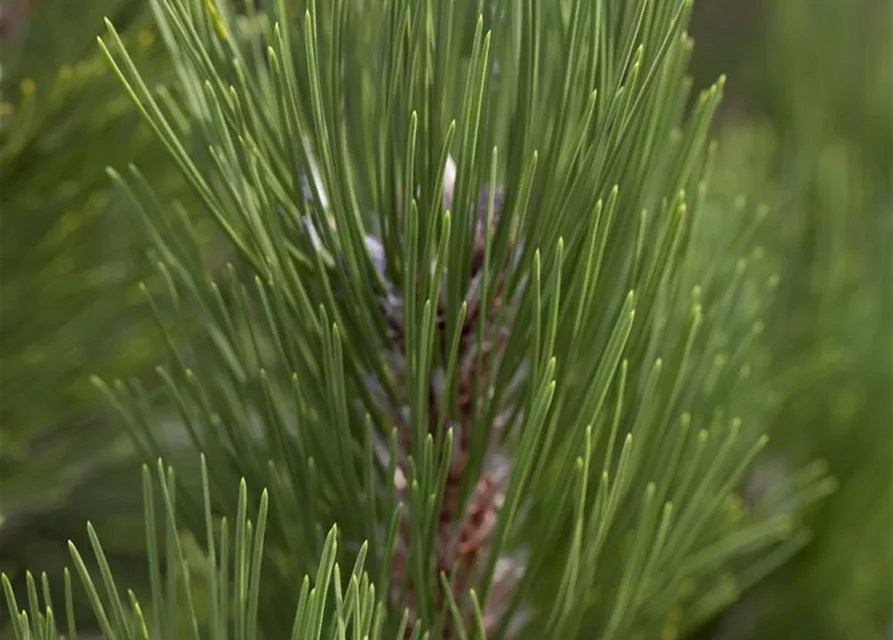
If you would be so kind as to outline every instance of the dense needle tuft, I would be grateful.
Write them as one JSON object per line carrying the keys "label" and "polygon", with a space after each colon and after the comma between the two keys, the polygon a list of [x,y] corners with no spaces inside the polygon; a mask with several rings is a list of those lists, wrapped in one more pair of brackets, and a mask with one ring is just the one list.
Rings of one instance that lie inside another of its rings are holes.
{"label": "dense needle tuft", "polygon": [[[477,480],[468,479],[470,444],[476,420],[488,407],[489,373],[499,368],[511,327],[512,309],[505,310],[501,292],[507,274],[497,274],[491,284],[496,290],[490,301],[483,300],[481,282],[489,231],[499,223],[503,205],[503,192],[501,186],[491,195],[494,202],[489,227],[487,223],[487,210],[491,196],[486,186],[469,216],[473,225],[471,268],[464,302],[467,309],[459,335],[455,384],[447,384],[445,364],[432,369],[428,386],[428,433],[437,442],[446,442],[446,431],[453,431],[453,444],[441,503],[435,516],[434,561],[436,573],[448,577],[453,601],[466,613],[467,632],[474,623],[469,592],[476,587],[490,556],[490,547],[512,471],[511,460],[500,443],[503,425],[514,408],[510,395],[494,419],[484,457],[484,465]],[[411,413],[408,408],[404,303],[396,287],[388,281],[382,244],[376,237],[366,235],[366,245],[371,263],[380,269],[379,275],[386,284],[386,294],[380,298],[381,310],[388,324],[385,348],[393,385],[398,389],[398,401],[384,406],[398,430],[397,472],[393,482],[403,503],[411,503],[410,462],[413,452]],[[483,609],[485,629],[492,634],[501,620],[513,587],[522,577],[524,564],[518,553],[498,558],[495,579]],[[428,587],[414,583],[408,571],[412,528],[408,512],[402,521],[393,564],[393,597],[398,604],[405,584],[411,622],[417,621],[415,589]],[[446,303],[442,292],[436,310],[434,351],[449,357],[451,339],[447,332]],[[444,171],[444,209],[452,208],[456,166],[451,156]],[[481,333],[477,327],[485,303],[487,323]],[[436,607],[445,609],[449,602],[442,592],[436,599]],[[456,636],[448,617],[443,638]],[[515,378],[516,389],[523,378],[523,366]],[[463,497],[463,483],[469,483],[472,489]],[[369,381],[373,389],[381,390],[381,383]]]}

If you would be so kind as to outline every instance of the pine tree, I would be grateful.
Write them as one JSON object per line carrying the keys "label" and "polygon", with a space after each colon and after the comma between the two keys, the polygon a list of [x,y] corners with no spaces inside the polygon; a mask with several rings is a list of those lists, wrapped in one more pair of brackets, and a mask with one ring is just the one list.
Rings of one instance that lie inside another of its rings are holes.
{"label": "pine tree", "polygon": [[[96,379],[142,455],[150,592],[142,605],[114,579],[95,530],[88,529],[99,572],[89,570],[84,549],[70,549],[104,637],[285,637],[358,636],[671,638],[697,629],[802,547],[808,537],[798,513],[833,487],[821,468],[809,466],[773,493],[748,492],[746,480],[782,401],[771,385],[778,357],[765,341],[781,256],[755,244],[771,215],[710,189],[715,150],[708,127],[722,95],[723,79],[689,101],[689,2],[658,0],[617,3],[562,0],[554,3],[319,2],[300,9],[282,0],[265,12],[223,1],[155,0],[150,4],[177,78],[163,90],[148,81],[111,22],[100,47],[191,192],[175,199],[137,165],[109,173],[151,239],[158,276],[144,287],[168,353],[155,383]],[[29,580],[28,612],[13,616],[17,636],[73,634],[77,622]],[[210,219],[231,251],[225,264],[209,254],[204,226]],[[10,612],[21,611],[9,581],[3,580]],[[71,613],[72,578],[66,573],[64,609]],[[181,430],[162,428],[175,415]]]}

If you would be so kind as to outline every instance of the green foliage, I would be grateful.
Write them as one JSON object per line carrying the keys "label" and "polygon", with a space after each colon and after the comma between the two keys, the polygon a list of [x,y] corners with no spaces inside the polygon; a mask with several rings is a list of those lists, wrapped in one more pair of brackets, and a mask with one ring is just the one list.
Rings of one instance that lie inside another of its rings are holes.
{"label": "green foliage", "polygon": [[[87,363],[102,370],[102,341],[111,342],[121,330],[108,327],[107,307],[83,304],[85,300],[118,299],[116,313],[127,313],[127,278],[133,278],[141,246],[126,224],[108,212],[121,205],[105,179],[105,163],[140,159],[148,164],[158,162],[148,130],[141,127],[98,51],[57,68],[45,69],[47,56],[33,56],[44,64],[11,66],[4,75],[4,110],[0,156],[4,207],[2,240],[4,319],[2,330],[4,400],[2,418],[4,430],[28,424],[52,424],[59,417],[79,413],[86,401],[82,386],[70,389],[63,384],[71,378],[71,370]],[[139,32],[136,25],[129,30],[140,60],[149,68],[160,62],[158,47],[151,45],[151,31]],[[73,49],[71,37],[59,41],[62,52]],[[37,313],[43,304],[56,310],[54,314]],[[125,352],[135,348],[124,344]]]}
{"label": "green foliage", "polygon": [[[780,637],[802,635],[814,638],[886,638],[893,615],[889,598],[893,573],[893,552],[889,544],[893,521],[889,479],[893,462],[889,426],[893,420],[887,391],[893,387],[893,311],[889,285],[893,266],[893,182],[893,15],[889,3],[866,0],[843,4],[827,0],[779,0],[767,4],[765,43],[751,58],[763,58],[764,77],[750,89],[758,104],[765,105],[766,118],[758,125],[741,125],[723,145],[739,157],[727,156],[729,181],[765,198],[781,213],[762,241],[784,259],[779,268],[785,274],[767,338],[778,357],[778,392],[787,399],[776,421],[773,452],[789,466],[820,457],[839,481],[841,490],[809,516],[809,526],[817,533],[814,543],[746,603],[754,629],[771,629]],[[723,637],[749,637],[729,630]]]}
{"label": "green foliage", "polygon": [[[152,607],[144,609],[131,589],[123,598],[94,528],[88,523],[90,544],[100,569],[98,579],[88,568],[75,544],[68,543],[77,574],[84,583],[104,638],[148,638],[149,627],[162,637],[172,638],[181,633],[195,637],[200,630],[210,638],[255,638],[268,504],[266,491],[261,494],[256,519],[249,519],[246,509],[247,491],[244,481],[240,484],[236,519],[230,525],[226,518],[216,519],[210,509],[207,468],[202,460],[204,511],[208,553],[207,564],[198,571],[187,560],[189,554],[179,536],[176,502],[176,480],[173,470],[158,462],[156,478],[164,509],[158,518],[154,483],[148,467],[143,468],[143,487]],[[375,600],[375,591],[362,567],[366,549],[362,548],[342,592],[336,531],[334,527],[326,537],[313,589],[305,577],[290,637],[294,639],[314,639],[350,633],[372,638],[380,637],[380,607]],[[45,573],[40,578],[40,589],[30,572],[27,577],[27,609],[20,609],[10,582],[4,574],[2,581],[9,611],[14,612],[13,627],[15,638],[58,638],[62,629],[72,638],[77,637],[77,623],[73,612],[73,589],[69,569],[64,570],[64,606],[53,608],[52,589]],[[210,614],[208,626],[201,625],[197,614],[200,604],[194,600],[199,587],[205,586]],[[331,610],[326,608],[330,597],[335,601]],[[159,545],[158,530],[164,531]]]}
{"label": "green foliage", "polygon": [[[299,11],[284,0],[264,9],[207,0],[151,0],[172,82],[159,90],[152,58],[142,59],[110,21],[101,48],[156,140],[142,155],[101,157],[113,166],[115,224],[135,243],[113,242],[131,260],[120,272],[143,275],[133,259],[144,226],[156,267],[144,286],[166,360],[153,377],[144,375],[144,358],[132,366],[89,357],[95,378],[146,462],[175,461],[182,483],[159,463],[157,480],[164,502],[163,524],[156,515],[150,471],[144,470],[149,586],[123,597],[94,530],[89,535],[99,574],[69,545],[99,628],[105,637],[548,637],[672,638],[697,632],[749,591],[801,583],[821,574],[797,572],[798,561],[775,582],[763,580],[803,549],[815,530],[833,530],[832,518],[851,519],[840,498],[817,510],[836,483],[825,475],[844,471],[845,490],[869,495],[885,453],[871,458],[871,473],[834,453],[851,435],[857,414],[869,421],[881,413],[865,400],[853,400],[857,366],[881,386],[888,357],[869,354],[870,340],[881,336],[883,308],[836,322],[830,310],[843,300],[868,305],[883,299],[861,232],[839,238],[839,206],[889,207],[889,194],[843,176],[860,144],[803,140],[835,117],[815,115],[789,138],[747,128],[725,137],[724,154],[708,138],[725,80],[690,99],[689,1],[311,2]],[[47,578],[42,603],[29,574],[25,591],[30,611],[14,618],[16,637],[56,636]],[[804,425],[823,410],[840,422],[836,436],[805,448],[790,424]],[[224,268],[207,247],[209,222],[227,246]],[[785,472],[763,492],[760,475],[781,455]],[[23,251],[15,273],[41,273],[39,255]],[[64,590],[69,634],[77,595],[67,572]],[[856,629],[847,606],[828,617],[838,630]],[[816,379],[830,391],[821,410],[809,402]],[[780,112],[806,111],[794,88]],[[879,332],[849,342],[875,313]],[[735,197],[743,183],[770,207]],[[4,578],[9,611],[19,612],[14,586]],[[124,289],[89,292],[111,300]],[[823,151],[817,175],[808,154]],[[55,424],[38,415],[20,424]]]}
{"label": "green foliage", "polygon": [[[95,448],[97,440],[89,427],[97,414],[96,399],[86,379],[88,371],[137,373],[151,359],[153,348],[139,328],[144,315],[135,285],[145,272],[142,259],[145,243],[118,214],[122,201],[109,186],[104,169],[106,163],[136,160],[150,165],[158,163],[157,147],[141,127],[97,51],[57,68],[47,69],[47,56],[37,56],[27,45],[19,53],[35,63],[7,66],[3,80],[4,114],[0,123],[0,190],[3,194],[3,214],[0,220],[0,270],[4,275],[0,292],[3,302],[0,323],[0,385],[4,389],[0,406],[1,463],[4,492],[2,509],[8,514],[25,507],[16,500],[28,486],[30,509],[41,499],[32,491],[71,455],[71,447]],[[148,70],[160,62],[158,47],[149,47],[146,31],[135,50]],[[39,20],[34,26],[42,38],[58,35],[58,24]],[[78,38],[55,39],[62,55],[76,54]],[[55,480],[46,499],[51,504],[66,498]],[[138,22],[130,30],[132,40],[137,40]],[[58,18],[71,17],[71,11],[60,11]]]}
{"label": "green foliage", "polygon": [[52,579],[65,560],[63,541],[83,531],[84,505],[93,504],[92,517],[107,529],[115,528],[120,535],[107,535],[110,552],[134,553],[125,525],[128,509],[139,517],[138,486],[131,481],[134,462],[128,442],[108,418],[108,410],[89,383],[89,374],[138,375],[155,362],[159,344],[136,284],[147,275],[145,235],[121,213],[127,204],[106,177],[106,165],[136,161],[149,168],[159,190],[167,194],[176,186],[159,146],[133,109],[95,44],[94,34],[103,14],[115,16],[148,78],[163,79],[167,58],[139,2],[106,1],[70,3],[32,14],[26,22],[16,24],[3,51],[3,76],[0,82],[0,321],[0,564],[14,584],[24,586],[25,567],[48,570]]}
{"label": "green foliage", "polygon": [[[348,548],[368,540],[381,554],[369,559],[379,593],[391,594],[392,560],[404,544],[408,571],[387,604],[438,634],[471,616],[494,633],[635,636],[699,625],[799,545],[788,513],[764,516],[743,509],[733,493],[764,440],[760,424],[769,408],[760,392],[760,321],[776,278],[769,270],[749,265],[741,231],[756,222],[746,209],[721,218],[707,206],[707,127],[722,84],[703,92],[691,117],[681,115],[687,96],[687,4],[642,2],[622,9],[599,3],[525,4],[473,21],[473,4],[449,8],[401,3],[361,7],[343,1],[310,6],[299,29],[279,5],[275,27],[259,22],[269,47],[265,58],[229,7],[161,1],[154,6],[177,69],[189,125],[148,91],[114,31],[105,46],[140,109],[253,278],[243,282],[236,271],[218,286],[209,279],[193,223],[178,207],[162,207],[136,168],[119,180],[148,224],[175,304],[185,318],[201,317],[200,335],[166,333],[173,364],[161,374],[194,444],[208,454],[213,501],[226,514],[233,504],[223,489],[238,476],[273,487],[273,507],[260,626],[271,636],[288,628],[279,605],[297,599],[294,569],[313,574],[326,522],[338,522]],[[438,582],[452,579],[432,563],[452,446],[470,461],[459,489],[467,497],[490,472],[498,419],[498,443],[513,461],[497,523],[470,585],[449,588],[446,610]],[[436,407],[457,406],[463,326],[483,345],[491,334],[507,336],[499,354],[478,349],[472,419],[447,422],[445,411],[426,429]],[[148,454],[163,454],[137,388],[121,385],[110,396]],[[487,202],[482,273],[470,290],[469,266],[478,229],[469,210],[482,186],[505,188],[498,219]],[[400,345],[386,333],[374,286],[386,285],[402,302]],[[521,576],[495,612],[490,596],[500,555],[513,559]],[[382,241],[385,268],[376,273],[364,238],[371,227]],[[389,486],[399,468],[412,490],[398,497]],[[192,134],[210,151],[195,161],[185,149]],[[456,183],[442,177],[448,153],[457,159]],[[301,178],[316,174],[311,203],[303,199]],[[195,355],[188,367],[176,345],[188,337]],[[371,395],[370,375],[382,389],[383,403]],[[486,318],[497,295],[510,302]],[[410,546],[395,519],[403,509]],[[439,371],[447,382],[441,391],[431,386]],[[526,371],[510,395],[513,371]],[[406,371],[388,360],[397,351]],[[480,320],[465,324],[471,306]],[[314,246],[308,220],[323,246]],[[390,456],[378,452],[390,437]],[[668,623],[670,610],[685,612]]]}

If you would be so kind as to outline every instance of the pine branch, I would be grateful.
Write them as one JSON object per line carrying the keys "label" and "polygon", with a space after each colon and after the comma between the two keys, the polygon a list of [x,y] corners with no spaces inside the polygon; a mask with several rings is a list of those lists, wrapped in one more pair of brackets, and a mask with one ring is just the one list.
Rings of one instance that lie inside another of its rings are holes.
{"label": "pine branch", "polygon": [[[237,517],[230,525],[226,518],[216,519],[210,509],[207,468],[202,458],[203,494],[205,498],[204,521],[207,535],[208,563],[199,570],[189,563],[177,522],[175,472],[159,460],[154,478],[148,466],[142,468],[149,570],[151,581],[151,607],[144,608],[129,588],[124,596],[111,573],[99,537],[88,523],[91,546],[99,565],[100,577],[90,572],[75,544],[68,543],[77,574],[85,585],[104,638],[177,637],[179,627],[192,637],[198,637],[199,629],[213,637],[255,638],[257,633],[260,586],[268,508],[267,492],[261,494],[257,516],[251,520],[246,511],[247,493],[244,481],[240,482]],[[338,532],[334,527],[326,537],[318,572],[313,581],[305,576],[290,638],[318,639],[336,632],[342,637],[348,632],[371,638],[380,638],[381,605],[376,602],[375,591],[363,567],[366,550],[363,546],[343,585],[337,557]],[[70,639],[78,637],[72,608],[73,594],[71,573],[65,569],[64,605],[54,608],[47,574],[38,581],[28,573],[28,607],[21,610],[6,575],[1,578],[9,612],[13,613],[13,629],[16,640],[32,637],[58,638],[64,631]],[[194,595],[200,584],[208,595],[211,614],[207,629],[197,617]],[[161,490],[162,513],[157,513],[157,490]],[[327,608],[330,596],[335,607]],[[159,545],[159,528],[163,531]]]}
{"label": "pine branch", "polygon": [[[100,47],[194,194],[194,208],[161,199],[138,168],[111,172],[150,235],[178,326],[172,329],[157,297],[149,299],[168,348],[168,365],[158,369],[163,398],[148,397],[140,383],[98,382],[147,460],[179,453],[158,430],[151,398],[179,413],[190,446],[208,456],[202,493],[186,489],[168,507],[199,539],[213,513],[237,522],[237,557],[246,558],[246,510],[267,512],[267,502],[230,492],[236,481],[271,489],[264,580],[235,576],[243,606],[211,612],[212,638],[231,623],[252,638],[254,625],[268,637],[318,637],[324,609],[295,571],[327,581],[336,552],[325,533],[337,522],[345,553],[362,555],[368,543],[369,588],[382,598],[377,621],[387,637],[671,637],[698,627],[805,542],[791,513],[744,505],[738,494],[748,469],[766,442],[765,426],[775,402],[763,383],[771,358],[761,346],[765,315],[779,278],[750,243],[753,228],[765,222],[747,206],[718,210],[708,191],[712,159],[707,132],[725,80],[701,93],[688,112],[689,1],[496,3],[480,16],[477,2],[312,2],[297,20],[281,0],[268,18],[238,16],[231,2],[153,0],[152,8],[177,73],[177,91],[151,91],[111,22]],[[233,265],[224,277],[212,278],[199,230],[199,216],[213,222],[233,248]],[[98,608],[99,620],[109,631],[128,627],[124,607]],[[159,634],[177,621],[170,611],[151,626]],[[198,615],[186,599],[192,637],[199,637]],[[299,602],[296,624],[282,616]]]}

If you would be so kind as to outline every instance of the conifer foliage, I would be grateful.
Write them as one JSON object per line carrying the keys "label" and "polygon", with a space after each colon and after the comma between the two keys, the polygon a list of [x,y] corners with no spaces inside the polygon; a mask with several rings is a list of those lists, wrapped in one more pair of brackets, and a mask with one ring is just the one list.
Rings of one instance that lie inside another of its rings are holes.
{"label": "conifer foliage", "polygon": [[[760,341],[777,278],[771,257],[750,243],[767,214],[711,196],[709,122],[722,94],[723,80],[690,98],[688,0],[471,2],[422,0],[273,2],[262,10],[221,0],[151,0],[157,26],[175,68],[176,82],[162,90],[146,83],[111,22],[99,44],[135,105],[191,189],[190,206],[162,197],[137,166],[109,171],[149,234],[164,291],[145,290],[169,352],[157,371],[161,393],[149,393],[136,381],[96,380],[145,458],[144,491],[151,599],[142,604],[113,579],[96,532],[89,532],[100,575],[91,575],[78,548],[70,550],[105,637],[234,637],[672,638],[697,628],[798,549],[807,540],[793,511],[829,488],[808,471],[789,487],[762,496],[740,495],[747,470],[764,445],[777,398],[762,383],[773,358]],[[32,580],[27,613],[4,582],[19,637],[73,635],[76,621],[59,613]],[[226,266],[209,261],[200,225],[210,219],[232,251]],[[160,461],[199,458],[201,482],[184,482]],[[159,428],[159,415],[178,415],[186,442]],[[188,530],[203,547],[200,561],[186,552],[180,530]]]}

